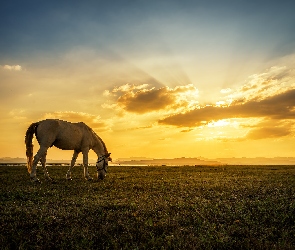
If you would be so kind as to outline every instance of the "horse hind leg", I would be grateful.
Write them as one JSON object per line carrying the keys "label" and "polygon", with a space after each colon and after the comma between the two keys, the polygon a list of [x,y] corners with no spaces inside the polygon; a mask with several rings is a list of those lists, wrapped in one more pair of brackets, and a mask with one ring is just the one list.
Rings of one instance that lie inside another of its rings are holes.
{"label": "horse hind leg", "polygon": [[46,164],[46,158],[47,152],[46,150],[45,154],[43,154],[40,160],[42,166],[44,171],[44,175],[47,180],[52,181],[54,180],[49,176],[49,175]]}
{"label": "horse hind leg", "polygon": [[34,157],[34,158],[31,171],[30,176],[32,181],[35,182],[40,182],[40,181],[36,176],[36,171],[38,162],[42,159],[41,158],[45,157],[46,160],[46,156],[48,147],[40,147],[40,148]]}

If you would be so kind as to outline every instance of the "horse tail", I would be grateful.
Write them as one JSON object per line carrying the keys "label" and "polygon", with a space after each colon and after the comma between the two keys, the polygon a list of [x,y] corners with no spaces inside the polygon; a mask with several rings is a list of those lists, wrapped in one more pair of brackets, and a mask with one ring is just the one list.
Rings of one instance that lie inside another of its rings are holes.
{"label": "horse tail", "polygon": [[32,144],[33,137],[36,132],[37,127],[39,123],[38,122],[36,123],[32,123],[27,130],[25,136],[26,151],[27,161],[27,168],[29,173],[31,173],[31,169],[33,161],[33,142]]}

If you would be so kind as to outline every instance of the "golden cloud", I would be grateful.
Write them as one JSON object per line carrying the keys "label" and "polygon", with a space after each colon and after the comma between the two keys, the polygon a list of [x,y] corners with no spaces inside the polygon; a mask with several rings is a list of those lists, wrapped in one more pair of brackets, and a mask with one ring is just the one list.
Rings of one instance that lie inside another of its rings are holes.
{"label": "golden cloud", "polygon": [[291,89],[283,93],[266,98],[262,100],[253,100],[246,102],[242,103],[238,102],[233,102],[230,106],[226,107],[212,106],[207,106],[188,111],[189,112],[171,115],[163,119],[159,120],[159,124],[172,125],[180,127],[190,127],[201,126],[204,122],[208,122],[216,120],[232,118],[262,117],[266,117],[272,119],[295,119],[295,89]]}
{"label": "golden cloud", "polygon": [[287,131],[284,127],[280,127],[270,128],[271,127],[263,128],[265,127],[257,129],[252,130],[248,133],[246,138],[251,139],[258,139],[273,138],[286,136],[290,134],[291,134],[290,129],[291,128],[287,128]]}
{"label": "golden cloud", "polygon": [[233,93],[230,94],[229,97],[235,100],[242,99],[245,101],[248,101],[252,99],[262,100],[269,97],[283,93],[295,87],[294,79],[295,77],[295,71],[289,68],[285,67],[281,67],[275,66],[277,67],[272,67],[265,72],[264,73],[251,75],[248,80],[243,86]]}
{"label": "golden cloud", "polygon": [[[136,85],[127,84],[117,87],[112,90],[105,90],[105,96],[112,96],[118,99],[115,100],[116,104],[115,107],[118,107],[125,111],[133,113],[142,114],[162,110],[169,112],[172,110],[187,110],[193,106],[197,105],[198,90],[194,85],[190,84],[182,86],[178,86],[174,88],[165,87],[157,88],[153,87],[149,88],[148,84]],[[115,108],[113,104],[108,104],[103,107]]]}
{"label": "golden cloud", "polygon": [[[166,117],[159,120],[159,124],[168,125],[173,125],[179,127],[195,127],[204,125],[204,124],[223,119],[238,118],[251,118],[249,117],[277,120],[295,119],[295,71],[285,66],[276,66],[271,68],[260,74],[256,74],[249,77],[246,83],[235,91],[231,89],[225,89],[220,92],[223,94],[229,94],[215,104],[202,107],[197,107],[186,112],[177,113],[171,114]],[[249,134],[249,137],[255,137],[255,133],[259,130],[252,130],[253,134]],[[269,129],[264,133],[271,134],[274,130]],[[280,127],[275,130],[280,131]]]}
{"label": "golden cloud", "polygon": [[289,123],[279,122],[272,120],[268,120],[270,121],[260,123],[256,125],[254,129],[252,129],[247,133],[246,138],[247,139],[252,139],[256,140],[259,139],[272,138],[276,138],[286,136],[292,134],[292,130],[293,124]]}
{"label": "golden cloud", "polygon": [[2,66],[4,68],[2,69],[13,71],[21,71],[22,69],[23,68],[19,65],[6,65]]}
{"label": "golden cloud", "polygon": [[118,98],[117,102],[119,106],[123,107],[126,111],[137,113],[145,113],[159,110],[164,109],[169,106],[173,104],[175,100],[174,96],[169,94],[169,90],[166,88],[162,88],[160,89],[154,89],[138,91],[134,93],[135,92],[130,92],[126,93]]}
{"label": "golden cloud", "polygon": [[[121,115],[126,115],[126,112],[133,116],[133,119],[140,119],[138,115],[147,114],[140,117],[149,117],[149,123],[155,123],[158,125],[169,125],[182,128],[181,132],[189,132],[196,127],[200,129],[206,128],[217,131],[216,128],[221,123],[224,127],[233,126],[232,121],[240,118],[253,126],[246,129],[241,128],[243,125],[239,122],[234,123],[235,128],[243,131],[231,133],[235,135],[230,137],[239,140],[269,138],[274,138],[292,135],[295,128],[292,122],[287,121],[295,119],[295,72],[285,67],[273,67],[263,73],[250,76],[247,83],[235,90],[231,88],[221,90],[221,100],[216,101],[214,105],[208,105],[202,106],[198,103],[199,93],[198,89],[192,84],[171,88],[166,86],[158,88],[149,86],[148,84],[135,85],[126,84],[105,91],[105,95],[110,101],[103,106],[109,108],[119,111]],[[231,132],[230,129],[219,130],[220,133],[214,138],[227,138]],[[223,120],[229,120],[227,125]],[[267,124],[263,121],[271,121]],[[261,123],[254,125],[257,121]],[[253,120],[256,122],[249,122]]]}

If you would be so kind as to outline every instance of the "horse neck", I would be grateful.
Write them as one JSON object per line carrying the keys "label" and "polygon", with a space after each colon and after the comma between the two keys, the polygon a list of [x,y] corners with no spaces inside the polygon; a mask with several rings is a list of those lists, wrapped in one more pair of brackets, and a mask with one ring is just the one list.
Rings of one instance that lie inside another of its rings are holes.
{"label": "horse neck", "polygon": [[98,157],[102,155],[105,155],[106,154],[103,147],[102,147],[98,144],[97,144],[93,147],[93,151],[97,154]]}
{"label": "horse neck", "polygon": [[99,156],[102,155],[106,155],[108,152],[104,143],[100,137],[95,134],[94,133],[95,140],[96,142],[93,148],[94,152]]}

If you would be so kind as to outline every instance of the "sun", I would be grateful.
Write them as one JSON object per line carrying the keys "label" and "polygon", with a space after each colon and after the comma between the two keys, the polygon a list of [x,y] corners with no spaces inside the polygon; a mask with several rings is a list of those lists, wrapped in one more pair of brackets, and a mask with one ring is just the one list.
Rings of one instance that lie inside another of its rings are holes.
{"label": "sun", "polygon": [[230,119],[221,119],[223,120],[213,121],[212,121],[208,123],[208,127],[223,127],[231,125],[231,123]]}
{"label": "sun", "polygon": [[244,128],[243,124],[244,124],[245,121],[241,121],[240,118],[233,118],[229,119],[224,119],[213,121],[208,122],[201,127],[198,131],[196,135],[198,141],[203,140],[207,141],[216,140],[235,140],[238,138],[242,138],[246,135],[248,130]]}

